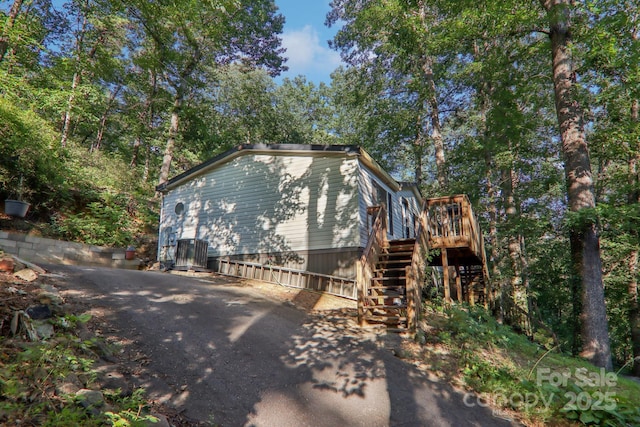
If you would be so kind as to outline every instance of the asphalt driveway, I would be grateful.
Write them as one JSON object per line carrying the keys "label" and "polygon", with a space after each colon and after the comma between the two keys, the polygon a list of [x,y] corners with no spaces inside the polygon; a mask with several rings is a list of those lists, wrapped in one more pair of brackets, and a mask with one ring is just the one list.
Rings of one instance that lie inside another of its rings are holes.
{"label": "asphalt driveway", "polygon": [[212,282],[162,273],[84,267],[46,266],[50,271],[66,276],[60,285],[68,298],[77,298],[99,308],[117,336],[142,355],[137,361],[140,366],[139,386],[146,387],[149,397],[184,410],[191,418],[223,426],[441,426],[498,426],[511,424],[492,415],[490,410],[478,406],[470,407],[464,404],[463,396],[444,383],[430,379],[425,373],[395,357],[389,348],[398,337],[393,334],[386,336],[352,326],[341,319],[307,313],[288,304],[266,297],[248,286],[234,285],[233,278]]}

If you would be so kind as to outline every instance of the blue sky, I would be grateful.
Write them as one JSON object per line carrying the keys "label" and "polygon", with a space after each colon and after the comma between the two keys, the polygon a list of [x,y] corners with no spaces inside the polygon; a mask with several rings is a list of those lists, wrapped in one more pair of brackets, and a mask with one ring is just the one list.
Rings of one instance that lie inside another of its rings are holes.
{"label": "blue sky", "polygon": [[[286,19],[282,36],[283,45],[287,50],[284,56],[288,58],[287,65],[289,70],[276,79],[279,83],[283,77],[293,78],[298,75],[304,75],[308,81],[314,82],[317,86],[321,81],[329,84],[331,72],[335,70],[341,63],[338,52],[331,50],[328,46],[328,40],[332,39],[336,31],[336,26],[328,29],[324,24],[326,16],[330,9],[330,0],[274,0],[280,12]],[[54,0],[53,3],[56,8],[60,8],[64,0]],[[9,6],[1,5],[3,9]]]}
{"label": "blue sky", "polygon": [[284,56],[288,58],[287,65],[290,69],[280,76],[292,78],[298,75],[305,75],[308,80],[317,84],[321,82],[330,83],[330,73],[340,65],[340,58],[338,52],[330,49],[327,42],[332,38],[336,31],[336,27],[328,28],[324,25],[326,15],[329,10],[330,0],[274,0],[286,20],[282,37],[283,45],[287,50]]}

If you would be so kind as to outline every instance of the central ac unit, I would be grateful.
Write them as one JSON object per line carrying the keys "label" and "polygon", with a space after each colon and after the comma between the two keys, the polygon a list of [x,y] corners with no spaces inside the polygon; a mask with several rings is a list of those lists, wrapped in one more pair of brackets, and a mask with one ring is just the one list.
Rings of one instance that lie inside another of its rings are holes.
{"label": "central ac unit", "polygon": [[188,269],[197,268],[207,269],[207,263],[208,241],[195,239],[180,239],[177,241],[175,267],[178,268],[184,268]]}

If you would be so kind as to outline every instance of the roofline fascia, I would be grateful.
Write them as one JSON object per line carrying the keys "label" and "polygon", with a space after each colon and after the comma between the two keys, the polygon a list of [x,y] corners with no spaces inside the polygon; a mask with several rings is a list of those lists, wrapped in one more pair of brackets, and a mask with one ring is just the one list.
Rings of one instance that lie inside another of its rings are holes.
{"label": "roofline fascia", "polygon": [[360,157],[361,161],[373,171],[377,176],[388,184],[394,192],[400,191],[401,187],[400,183],[388,174],[364,149],[360,149]]}
{"label": "roofline fascia", "polygon": [[243,144],[230,149],[182,173],[163,183],[156,186],[156,192],[165,193],[180,185],[180,184],[197,176],[248,151],[258,153],[263,152],[277,151],[295,153],[318,152],[331,153],[358,156],[362,162],[395,191],[400,191],[401,185],[394,179],[362,148],[354,145],[312,145],[290,144]]}

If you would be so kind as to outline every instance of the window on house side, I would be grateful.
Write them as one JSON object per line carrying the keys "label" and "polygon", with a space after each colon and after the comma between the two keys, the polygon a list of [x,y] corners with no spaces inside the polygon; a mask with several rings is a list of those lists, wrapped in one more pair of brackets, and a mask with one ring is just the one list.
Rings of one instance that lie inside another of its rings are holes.
{"label": "window on house side", "polygon": [[178,202],[180,203],[177,203],[174,210],[176,215],[180,215],[184,213],[184,205],[182,202]]}

